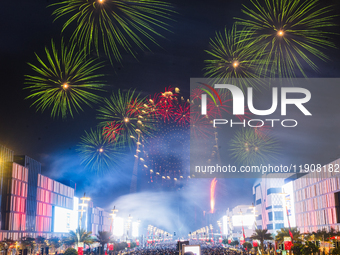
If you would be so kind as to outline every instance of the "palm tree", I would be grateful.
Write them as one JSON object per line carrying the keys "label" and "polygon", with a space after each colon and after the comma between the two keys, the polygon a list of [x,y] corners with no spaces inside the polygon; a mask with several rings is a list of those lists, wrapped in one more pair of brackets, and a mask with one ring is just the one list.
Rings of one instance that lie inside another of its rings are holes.
{"label": "palm tree", "polygon": [[112,235],[110,232],[104,231],[99,231],[97,235],[96,236],[97,239],[95,240],[101,244],[101,249],[99,251],[99,255],[100,255],[103,248],[105,244],[110,243],[108,242],[113,242]]}
{"label": "palm tree", "polygon": [[284,237],[291,237],[289,231],[289,229],[292,234],[293,238],[292,242],[298,241],[300,239],[301,235],[300,231],[295,227],[296,228],[290,228],[292,229],[286,228],[282,228],[277,232],[276,239],[277,241],[282,242],[284,241]]}
{"label": "palm tree", "polygon": [[52,237],[48,240],[50,244],[53,251],[54,254],[57,248],[58,249],[62,244],[60,238],[56,237]]}
{"label": "palm tree", "polygon": [[27,236],[26,237],[22,237],[21,239],[21,243],[22,249],[28,249],[30,250],[29,254],[31,254],[34,249],[35,245],[36,245],[35,243],[35,239],[31,237]]}
{"label": "palm tree", "polygon": [[46,244],[46,238],[45,238],[41,236],[37,236],[35,240],[35,241],[38,246],[38,251],[40,254],[41,248],[45,248]]}
{"label": "palm tree", "polygon": [[[295,227],[290,229],[288,228],[282,228],[277,232],[276,239],[278,241],[281,243],[283,242],[285,237],[291,237],[291,233],[293,237],[292,239],[292,243],[296,242],[300,242],[301,234],[299,230]],[[289,254],[291,254],[291,250],[289,250]]]}
{"label": "palm tree", "polygon": [[335,231],[334,227],[333,229],[332,227],[330,231],[327,231],[324,227],[322,230],[318,230],[318,231],[312,233],[314,236],[315,240],[324,241],[330,239],[330,238],[338,235],[337,231]]}
{"label": "palm tree", "polygon": [[76,244],[78,247],[79,243],[89,244],[92,244],[94,241],[91,237],[92,232],[88,232],[84,229],[80,229],[79,226],[76,231],[72,231],[72,229],[69,233],[69,237],[68,240],[70,245]]}
{"label": "palm tree", "polygon": [[264,241],[267,240],[273,240],[273,238],[271,234],[267,232],[269,231],[266,229],[260,230],[262,229],[255,229],[255,231],[251,237],[249,237],[253,240],[260,240],[260,241],[261,254],[264,254]]}

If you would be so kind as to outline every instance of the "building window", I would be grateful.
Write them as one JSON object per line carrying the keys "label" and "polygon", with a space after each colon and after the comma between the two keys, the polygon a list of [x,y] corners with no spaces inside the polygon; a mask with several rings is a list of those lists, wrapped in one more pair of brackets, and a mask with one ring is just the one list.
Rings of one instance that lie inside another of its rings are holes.
{"label": "building window", "polygon": [[278,211],[274,212],[275,221],[276,220],[284,220],[283,216],[283,212],[281,211]]}
{"label": "building window", "polygon": [[258,215],[256,218],[256,220],[262,220],[262,215]]}
{"label": "building window", "polygon": [[261,204],[261,199],[257,199],[259,200],[256,200],[256,205]]}
{"label": "building window", "polygon": [[273,230],[273,224],[267,224],[267,229],[269,230]]}
{"label": "building window", "polygon": [[269,221],[273,221],[273,216],[272,212],[269,212],[268,215]]}
{"label": "building window", "polygon": [[280,229],[284,228],[284,224],[282,223],[278,223],[280,224],[275,224],[275,228],[276,230],[280,230]]}
{"label": "building window", "polygon": [[282,193],[282,188],[269,188],[267,191],[267,195],[273,194]]}

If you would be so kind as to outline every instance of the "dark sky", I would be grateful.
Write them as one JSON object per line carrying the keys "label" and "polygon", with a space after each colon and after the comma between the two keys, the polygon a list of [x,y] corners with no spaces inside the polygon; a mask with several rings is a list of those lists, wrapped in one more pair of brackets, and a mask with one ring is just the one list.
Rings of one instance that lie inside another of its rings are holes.
{"label": "dark sky", "polygon": [[[28,95],[28,91],[23,90],[24,75],[30,72],[27,62],[35,62],[34,51],[42,56],[45,45],[50,45],[51,37],[58,41],[61,37],[61,21],[53,22],[51,15],[53,8],[46,8],[53,1],[25,0],[3,1],[0,11],[0,67],[2,87],[0,97],[0,143],[13,150],[18,154],[25,154],[43,163],[43,173],[53,178],[64,181],[70,179],[77,183],[78,196],[85,191],[93,197],[97,205],[104,207],[119,196],[128,193],[132,166],[128,157],[119,174],[113,174],[110,178],[103,180],[102,176],[97,176],[86,172],[79,164],[79,159],[75,150],[81,136],[85,130],[95,127],[97,123],[95,109],[84,107],[85,113],[76,114],[74,119],[61,120],[51,118],[48,112],[43,113],[36,113],[34,107],[30,108],[31,101],[23,99]],[[104,71],[108,74],[109,96],[110,90],[135,88],[144,93],[154,93],[160,91],[169,86],[179,87],[183,91],[188,93],[190,85],[190,77],[203,77],[204,60],[207,56],[203,51],[208,48],[210,38],[226,26],[230,28],[234,17],[241,16],[241,6],[248,0],[211,0],[207,1],[193,0],[169,0],[174,5],[178,15],[173,16],[176,21],[171,23],[173,33],[165,33],[166,38],[157,40],[162,48],[151,45],[152,52],[140,53],[137,61],[128,55],[124,56],[122,66],[117,65],[113,69],[109,64]],[[224,180],[222,187],[227,187],[228,193],[224,197],[222,190],[219,199],[231,207],[243,203],[252,203],[251,186],[254,180],[239,180],[226,185]],[[340,77],[339,50],[330,50],[331,61],[321,64],[319,74],[309,73],[313,77]],[[238,185],[245,182],[249,188],[245,190],[237,191]],[[339,153],[332,151],[332,157],[336,157]],[[327,2],[336,4],[336,0]],[[333,116],[338,119],[338,114]],[[222,210],[227,206],[223,205]]]}

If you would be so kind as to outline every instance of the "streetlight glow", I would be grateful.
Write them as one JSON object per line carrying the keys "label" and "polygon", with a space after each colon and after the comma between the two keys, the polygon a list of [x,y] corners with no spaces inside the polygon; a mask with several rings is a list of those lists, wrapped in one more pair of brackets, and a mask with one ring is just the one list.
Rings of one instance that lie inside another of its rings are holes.
{"label": "streetlight glow", "polygon": [[279,30],[277,33],[278,35],[282,37],[284,35],[284,31],[283,30]]}

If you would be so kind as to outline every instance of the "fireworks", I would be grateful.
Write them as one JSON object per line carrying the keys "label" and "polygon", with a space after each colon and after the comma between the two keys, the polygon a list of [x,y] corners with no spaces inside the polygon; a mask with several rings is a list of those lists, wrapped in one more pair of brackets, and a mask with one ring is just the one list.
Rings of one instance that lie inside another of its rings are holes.
{"label": "fireworks", "polygon": [[237,131],[233,139],[231,140],[230,145],[231,156],[235,159],[235,161],[245,166],[250,165],[257,165],[261,164],[266,163],[271,160],[275,160],[277,158],[274,156],[278,155],[279,147],[277,140],[268,134],[264,137],[258,136],[254,129],[250,128],[243,128]]}
{"label": "fireworks", "polygon": [[132,44],[143,50],[150,50],[144,41],[145,39],[157,44],[155,36],[164,37],[158,32],[160,29],[169,30],[166,21],[171,20],[170,15],[173,13],[171,4],[165,2],[153,0],[140,0],[136,1],[124,0],[67,0],[59,3],[52,4],[51,6],[59,6],[53,13],[56,19],[71,15],[63,27],[63,31],[70,25],[76,23],[76,28],[72,36],[72,40],[78,42],[81,47],[85,48],[87,52],[94,48],[98,55],[100,50],[104,50],[106,55],[112,63],[113,60],[111,56],[119,62],[122,58],[121,51],[129,52],[136,57],[136,53],[132,48]]}
{"label": "fireworks", "polygon": [[104,105],[98,109],[98,119],[102,120],[100,124],[104,129],[105,136],[116,139],[116,135],[119,134],[117,139],[122,139],[122,142],[127,143],[130,147],[138,140],[136,140],[141,134],[144,138],[151,135],[155,128],[153,119],[149,117],[150,108],[145,105],[145,98],[142,97],[134,91],[129,90],[129,91],[123,94],[120,90],[117,94],[112,94],[110,98],[104,98]]}
{"label": "fireworks", "polygon": [[217,181],[215,177],[211,182],[210,189],[210,205],[211,209],[210,213],[214,213],[215,209],[215,192]]}
{"label": "fireworks", "polygon": [[30,89],[31,93],[26,99],[34,98],[35,100],[32,105],[36,105],[37,111],[43,112],[47,109],[51,109],[51,116],[65,118],[69,115],[73,116],[74,112],[78,112],[83,110],[82,103],[91,107],[91,103],[97,103],[101,97],[91,92],[96,91],[102,91],[104,84],[96,79],[104,75],[95,73],[98,69],[102,68],[102,64],[97,62],[93,59],[87,58],[82,50],[78,51],[74,45],[69,47],[65,46],[62,40],[61,45],[61,49],[59,53],[53,41],[52,42],[52,51],[45,47],[46,59],[44,60],[37,55],[38,64],[33,64],[29,63],[36,75],[26,75],[25,78],[26,89]]}
{"label": "fireworks", "polygon": [[155,136],[149,140],[150,142],[144,147],[142,151],[144,154],[143,159],[146,161],[141,163],[146,175],[151,179],[147,180],[161,186],[183,185],[176,181],[186,180],[190,174],[188,166],[190,163],[189,153],[190,145],[190,129],[177,124],[175,121],[171,123],[161,123],[160,127]]}
{"label": "fireworks", "polygon": [[85,135],[81,137],[81,141],[77,149],[80,154],[81,158],[81,162],[87,169],[98,172],[106,172],[111,170],[118,164],[120,159],[122,156],[122,147],[121,143],[115,142],[110,141],[103,136],[101,129],[97,128],[94,132],[91,128],[90,132],[85,131]]}
{"label": "fireworks", "polygon": [[264,55],[264,60],[259,70],[264,75],[268,70],[271,76],[288,77],[295,77],[295,70],[299,70],[302,75],[306,76],[303,67],[303,63],[311,67],[312,69],[317,70],[317,66],[312,60],[311,55],[325,61],[329,58],[321,51],[327,47],[335,47],[329,38],[330,34],[325,29],[336,25],[332,22],[334,15],[331,15],[332,6],[324,7],[320,6],[318,0],[265,0],[265,4],[260,4],[258,0],[253,0],[252,5],[253,9],[244,6],[243,12],[249,17],[246,19],[238,19],[237,24],[244,25],[252,30],[251,37],[253,42],[260,47],[257,53]]}
{"label": "fireworks", "polygon": [[179,105],[178,108],[178,110],[174,113],[175,117],[174,116],[174,121],[183,126],[185,126],[189,124],[190,122],[190,104],[184,103],[183,105]]}
{"label": "fireworks", "polygon": [[[205,61],[206,65],[204,75],[214,79],[214,83],[230,83],[238,85],[243,90],[249,86],[260,89],[261,84],[259,81],[259,77],[257,70],[261,62],[261,54],[257,53],[258,46],[249,40],[251,34],[249,30],[237,31],[235,24],[230,31],[225,30],[224,33],[216,33],[216,37],[210,41],[210,50],[205,50],[211,58]],[[239,78],[248,78],[246,79],[237,79]]]}

